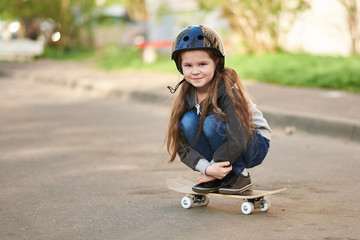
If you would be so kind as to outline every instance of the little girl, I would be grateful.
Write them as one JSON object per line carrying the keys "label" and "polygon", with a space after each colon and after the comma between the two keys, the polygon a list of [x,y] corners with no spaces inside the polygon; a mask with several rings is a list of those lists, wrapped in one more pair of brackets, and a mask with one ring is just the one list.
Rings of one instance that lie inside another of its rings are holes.
{"label": "little girl", "polygon": [[271,131],[267,122],[264,118],[262,113],[258,110],[240,81],[236,72],[232,69],[224,66],[225,56],[223,45],[219,35],[211,28],[199,25],[189,27],[181,31],[176,38],[173,44],[172,58],[175,62],[178,70],[185,78],[174,88],[168,87],[173,94],[181,84],[180,93],[176,98],[172,109],[167,136],[167,149],[170,155],[169,162],[173,162],[177,154],[186,165],[192,169],[201,172],[192,189],[196,192],[202,193],[217,192],[224,194],[239,194],[252,188],[252,182],[247,169],[261,164],[268,152]]}

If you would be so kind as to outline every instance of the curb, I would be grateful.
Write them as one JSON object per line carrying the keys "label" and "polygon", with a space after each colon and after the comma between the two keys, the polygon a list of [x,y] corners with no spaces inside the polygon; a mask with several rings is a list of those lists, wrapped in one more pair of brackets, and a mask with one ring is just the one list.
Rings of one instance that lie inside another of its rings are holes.
{"label": "curb", "polygon": [[265,109],[261,109],[268,122],[271,122],[271,125],[281,127],[288,127],[290,126],[314,134],[324,135],[354,141],[360,142],[360,125],[356,123],[350,122],[343,120],[342,121],[310,116],[294,114],[295,113],[285,113],[274,111],[270,111]]}

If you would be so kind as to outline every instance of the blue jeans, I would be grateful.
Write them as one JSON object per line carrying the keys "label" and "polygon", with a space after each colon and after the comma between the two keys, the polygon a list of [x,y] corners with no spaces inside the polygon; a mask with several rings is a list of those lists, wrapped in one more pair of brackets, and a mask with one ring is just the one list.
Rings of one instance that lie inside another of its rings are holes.
{"label": "blue jeans", "polygon": [[[218,148],[227,141],[226,128],[226,123],[218,118],[216,114],[211,114],[205,118],[202,131],[196,143],[195,142],[198,131],[199,130],[200,116],[196,114],[196,110],[192,110],[186,113],[185,113],[180,122],[180,128],[184,134],[189,144],[208,160],[209,162],[213,159],[213,155]],[[232,165],[234,174],[240,175],[245,168],[252,168],[262,163],[267,154],[269,147],[269,140],[265,138],[259,133],[253,129],[252,135],[252,139],[249,143],[246,150],[243,155],[238,158]]]}

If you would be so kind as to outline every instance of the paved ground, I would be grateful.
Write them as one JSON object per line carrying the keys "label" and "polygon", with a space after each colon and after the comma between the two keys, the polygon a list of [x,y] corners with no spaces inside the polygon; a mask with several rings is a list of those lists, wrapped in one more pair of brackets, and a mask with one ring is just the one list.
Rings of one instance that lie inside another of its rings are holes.
{"label": "paved ground", "polygon": [[270,153],[264,164],[250,171],[256,187],[274,188],[285,187],[289,189],[286,193],[271,197],[272,207],[268,213],[257,212],[249,216],[241,215],[240,202],[232,199],[212,198],[208,207],[185,210],[180,207],[181,194],[167,190],[165,179],[182,176],[193,180],[197,175],[178,162],[170,165],[166,164],[167,156],[162,146],[169,112],[169,102],[147,103],[111,97],[105,98],[91,94],[18,78],[3,78],[0,83],[0,239],[190,239],[344,239],[360,239],[359,220],[360,207],[359,200],[359,160],[360,146],[358,142],[344,139],[306,133],[299,131],[292,135],[287,135],[282,128],[274,127]]}

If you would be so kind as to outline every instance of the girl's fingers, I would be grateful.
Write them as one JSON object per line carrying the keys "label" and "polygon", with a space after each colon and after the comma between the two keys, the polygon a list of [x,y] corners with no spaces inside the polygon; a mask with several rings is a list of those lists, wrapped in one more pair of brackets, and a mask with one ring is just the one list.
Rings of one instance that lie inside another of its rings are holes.
{"label": "girl's fingers", "polygon": [[229,161],[225,161],[227,162],[219,162],[215,164],[217,164],[221,167],[228,167],[230,165],[231,166]]}

